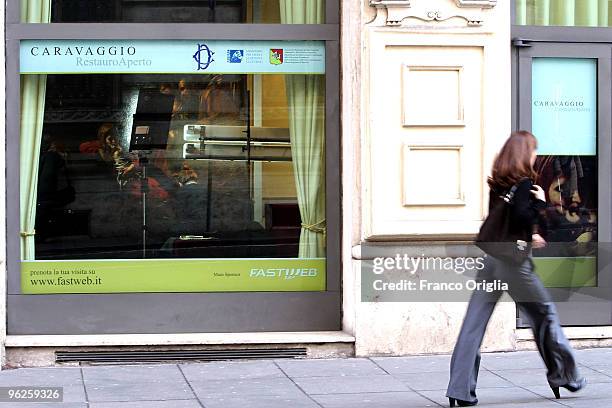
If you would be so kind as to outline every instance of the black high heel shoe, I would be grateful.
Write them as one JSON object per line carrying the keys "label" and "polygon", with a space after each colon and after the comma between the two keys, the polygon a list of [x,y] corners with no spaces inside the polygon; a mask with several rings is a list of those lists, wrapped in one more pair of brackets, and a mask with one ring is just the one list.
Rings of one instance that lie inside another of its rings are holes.
{"label": "black high heel shoe", "polygon": [[585,379],[584,377],[579,380],[575,382],[566,384],[559,387],[551,387],[556,399],[560,399],[560,393],[559,389],[560,387],[564,388],[573,393],[578,391],[582,389],[586,386],[587,382],[586,377]]}
{"label": "black high heel shoe", "polygon": [[450,407],[455,407],[455,403],[460,407],[476,406],[478,402],[478,400],[471,402],[457,399],[449,397],[449,403]]}

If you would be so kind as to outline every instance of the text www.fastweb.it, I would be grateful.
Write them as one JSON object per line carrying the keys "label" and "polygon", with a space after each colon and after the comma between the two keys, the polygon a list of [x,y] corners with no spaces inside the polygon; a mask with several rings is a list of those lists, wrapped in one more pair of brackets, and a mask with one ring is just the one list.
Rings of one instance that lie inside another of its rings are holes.
{"label": "text www.fastweb.it", "polygon": [[81,278],[73,278],[55,277],[57,278],[34,279],[30,279],[31,286],[57,286],[80,285],[98,285],[102,283],[102,279],[99,277],[93,278],[89,277]]}

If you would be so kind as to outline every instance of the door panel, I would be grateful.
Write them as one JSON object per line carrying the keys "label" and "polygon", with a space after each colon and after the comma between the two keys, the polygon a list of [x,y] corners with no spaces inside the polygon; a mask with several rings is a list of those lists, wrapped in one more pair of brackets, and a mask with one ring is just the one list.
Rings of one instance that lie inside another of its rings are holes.
{"label": "door panel", "polygon": [[[556,301],[562,324],[575,326],[586,325],[607,325],[612,323],[610,244],[612,242],[610,184],[611,129],[610,116],[612,94],[610,81],[612,46],[608,44],[568,44],[532,41],[522,45],[517,51],[518,59],[516,66],[517,94],[516,124],[518,128],[532,131],[538,139],[538,159],[535,166],[539,177],[538,182],[546,192],[548,206],[542,217],[543,232],[548,243],[547,249],[533,251],[536,270]],[[519,313],[519,325],[526,325]]]}

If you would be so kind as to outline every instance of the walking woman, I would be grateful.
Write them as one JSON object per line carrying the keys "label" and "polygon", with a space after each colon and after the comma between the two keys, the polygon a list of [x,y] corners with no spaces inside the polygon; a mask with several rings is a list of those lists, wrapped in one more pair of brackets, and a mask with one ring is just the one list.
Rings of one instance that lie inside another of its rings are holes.
{"label": "walking woman", "polygon": [[[547,379],[556,398],[560,398],[559,391],[560,386],[574,393],[586,386],[586,379],[579,375],[571,346],[562,331],[554,303],[533,269],[531,256],[517,263],[486,255],[484,268],[480,271],[477,279],[491,281],[497,279],[508,284],[508,292],[524,315],[530,320],[538,350],[547,368]],[[536,157],[537,140],[530,132],[519,131],[511,134],[496,158],[488,182],[490,189],[490,205],[511,190],[514,192],[510,213],[510,223],[515,227],[524,229],[526,236],[532,236],[532,248],[541,248],[547,244],[538,232],[539,210],[545,208],[545,196],[541,187],[535,184],[536,174],[533,168]],[[477,291],[472,294],[464,321],[451,359],[450,380],[446,395],[449,399],[450,406],[473,406],[477,404],[476,388],[480,359],[480,347],[489,319],[502,292]]]}

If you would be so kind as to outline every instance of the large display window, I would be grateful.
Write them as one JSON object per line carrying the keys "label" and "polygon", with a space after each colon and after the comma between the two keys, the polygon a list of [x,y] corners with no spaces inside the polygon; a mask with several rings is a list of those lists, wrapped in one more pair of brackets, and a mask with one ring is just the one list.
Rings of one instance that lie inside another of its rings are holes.
{"label": "large display window", "polygon": [[[70,41],[25,41],[21,43],[21,103],[20,196],[22,292],[27,293],[81,293],[206,291],[325,290],[325,44],[318,42]],[[172,60],[162,57],[167,53],[178,56]]]}
{"label": "large display window", "polygon": [[338,7],[337,0],[271,1],[86,2],[27,0],[7,3],[7,160],[7,203],[8,333],[13,334],[73,334],[339,330],[341,319],[340,264]]}
{"label": "large display window", "polygon": [[319,24],[325,21],[326,0],[208,0],[204,1],[184,0],[61,0],[21,0],[21,22],[26,23],[38,22],[49,23],[106,23],[113,22],[136,23],[266,23],[285,24]]}

